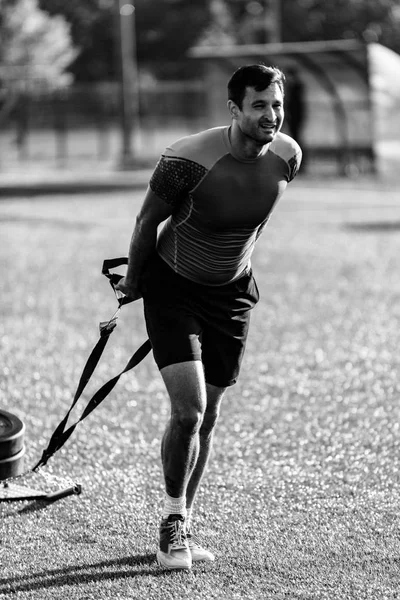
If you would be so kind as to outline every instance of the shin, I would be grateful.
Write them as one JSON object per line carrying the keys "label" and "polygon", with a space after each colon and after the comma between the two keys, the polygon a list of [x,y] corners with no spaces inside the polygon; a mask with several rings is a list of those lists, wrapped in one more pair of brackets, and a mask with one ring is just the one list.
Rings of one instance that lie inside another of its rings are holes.
{"label": "shin", "polygon": [[165,367],[161,372],[171,401],[171,415],[163,438],[161,452],[167,495],[177,498],[185,495],[190,475],[198,460],[200,449],[200,433],[206,405],[206,391],[202,364],[198,361],[190,361]]}

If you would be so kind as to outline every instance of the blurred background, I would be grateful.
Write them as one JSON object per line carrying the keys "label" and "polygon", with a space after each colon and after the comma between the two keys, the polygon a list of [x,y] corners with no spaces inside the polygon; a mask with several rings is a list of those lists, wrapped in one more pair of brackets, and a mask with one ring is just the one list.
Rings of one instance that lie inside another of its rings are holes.
{"label": "blurred background", "polygon": [[281,67],[287,75],[286,116],[285,130],[299,141],[306,153],[303,174],[318,175],[332,173],[350,177],[395,173],[400,163],[400,0],[131,0],[0,0],[0,174],[41,169],[137,169],[154,166],[159,154],[168,143],[186,134],[229,122],[226,106],[226,83],[233,71],[242,64],[263,62]]}

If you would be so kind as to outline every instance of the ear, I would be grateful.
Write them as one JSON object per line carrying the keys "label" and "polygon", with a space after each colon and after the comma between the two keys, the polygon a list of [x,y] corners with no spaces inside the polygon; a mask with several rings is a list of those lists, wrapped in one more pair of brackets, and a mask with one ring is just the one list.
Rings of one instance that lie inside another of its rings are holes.
{"label": "ear", "polygon": [[229,111],[231,116],[233,119],[237,119],[240,111],[239,107],[236,104],[236,103],[231,100],[228,100],[227,105]]}

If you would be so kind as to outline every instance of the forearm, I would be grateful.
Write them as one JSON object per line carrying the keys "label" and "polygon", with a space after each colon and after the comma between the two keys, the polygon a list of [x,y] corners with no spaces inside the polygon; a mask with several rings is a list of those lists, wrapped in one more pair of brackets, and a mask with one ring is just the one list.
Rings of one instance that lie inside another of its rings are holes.
{"label": "forearm", "polygon": [[157,224],[152,221],[144,219],[139,216],[136,221],[135,228],[130,243],[128,261],[128,267],[125,279],[126,283],[134,287],[138,287],[140,278],[143,272],[144,265],[156,247],[157,233]]}
{"label": "forearm", "polygon": [[141,298],[140,281],[144,271],[146,263],[156,248],[158,225],[172,215],[172,206],[167,203],[156,195],[149,186],[147,190],[143,204],[137,217],[130,244],[128,260],[128,267],[126,275],[117,285],[117,289],[129,297],[133,300]]}

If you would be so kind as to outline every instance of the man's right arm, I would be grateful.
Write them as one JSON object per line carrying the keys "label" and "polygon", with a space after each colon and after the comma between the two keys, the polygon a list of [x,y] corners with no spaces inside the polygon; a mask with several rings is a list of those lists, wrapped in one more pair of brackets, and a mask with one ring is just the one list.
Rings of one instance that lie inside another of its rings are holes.
{"label": "man's right arm", "polygon": [[140,278],[143,272],[144,265],[156,247],[157,233],[158,225],[169,217],[173,211],[173,207],[157,196],[149,186],[143,204],[136,219],[136,223],[130,243],[127,274],[116,286],[120,291],[133,300],[135,300],[141,297],[140,288]]}

